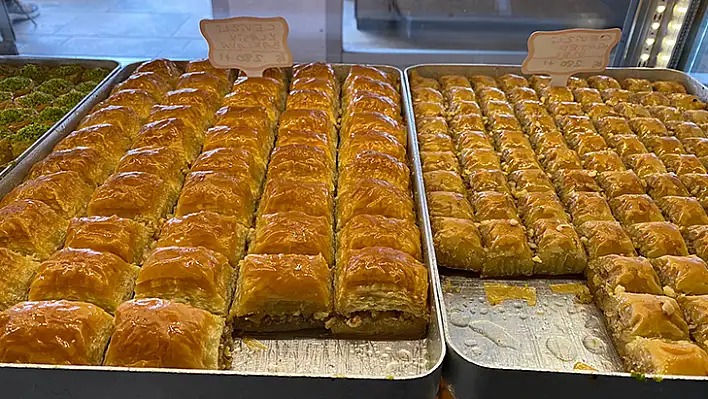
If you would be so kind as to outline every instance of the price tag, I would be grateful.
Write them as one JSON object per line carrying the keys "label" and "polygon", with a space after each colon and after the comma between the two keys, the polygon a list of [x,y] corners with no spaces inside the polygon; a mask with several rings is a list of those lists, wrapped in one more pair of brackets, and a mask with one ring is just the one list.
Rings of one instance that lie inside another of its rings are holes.
{"label": "price tag", "polygon": [[237,68],[244,71],[248,77],[261,76],[264,70],[271,67],[287,67],[292,65],[292,54],[287,43],[289,28],[286,20],[281,17],[267,18],[245,17],[235,17],[226,19],[200,20],[200,29],[209,46],[209,59],[216,68]]}
{"label": "price tag", "polygon": [[569,77],[574,73],[583,72],[601,72],[606,69],[611,51],[619,41],[621,37],[621,30],[616,28],[610,29],[573,29],[554,31],[536,31],[528,38],[528,55],[522,65],[522,71],[527,74],[548,74],[552,77],[551,86],[565,86]]}

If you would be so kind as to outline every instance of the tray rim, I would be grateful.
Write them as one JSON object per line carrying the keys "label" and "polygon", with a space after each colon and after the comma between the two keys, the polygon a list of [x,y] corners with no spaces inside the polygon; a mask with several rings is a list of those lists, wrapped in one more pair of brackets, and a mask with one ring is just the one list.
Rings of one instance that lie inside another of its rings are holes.
{"label": "tray rim", "polygon": [[[524,367],[496,367],[492,365],[477,363],[456,348],[449,334],[449,323],[446,304],[443,297],[446,293],[441,287],[440,298],[441,302],[439,306],[442,312],[444,338],[449,351],[472,366],[489,371],[519,371],[524,372],[573,375],[586,375],[594,377],[602,376],[607,377],[636,379],[631,373],[583,370],[555,370]],[[527,77],[531,75],[521,72],[521,65],[509,64],[477,64],[455,63],[428,63],[426,64],[417,64],[406,67],[404,73],[407,85],[410,89],[410,73],[422,68],[446,68],[450,67],[457,68],[488,68],[494,70],[501,68],[515,69],[517,74]],[[664,73],[674,73],[700,87],[708,88],[699,81],[683,71],[668,68],[626,67],[608,67],[605,71],[630,71]],[[708,376],[693,376],[653,374],[648,373],[643,375],[650,379],[652,378],[664,380],[689,381],[708,381]],[[462,275],[466,278],[471,278],[470,273],[462,270],[451,269],[444,266],[438,266],[446,270],[453,271]],[[534,279],[534,275],[527,278],[517,277],[507,278],[503,280],[518,281]],[[585,76],[601,74],[605,72],[597,73],[578,73],[571,76]],[[551,276],[556,277],[576,278],[581,275],[569,275],[567,276]],[[412,99],[409,100],[410,106],[409,115],[413,113],[412,104]],[[417,142],[417,132],[415,124],[412,128]],[[422,194],[425,200],[427,209],[427,194],[424,190]],[[437,260],[433,250],[432,257],[437,266]],[[439,280],[442,285],[442,275],[438,272]],[[477,273],[474,277],[484,281]],[[537,276],[548,280],[550,276]],[[702,99],[708,102],[708,97]],[[411,97],[410,91],[406,94]],[[583,275],[582,282],[586,281]]]}

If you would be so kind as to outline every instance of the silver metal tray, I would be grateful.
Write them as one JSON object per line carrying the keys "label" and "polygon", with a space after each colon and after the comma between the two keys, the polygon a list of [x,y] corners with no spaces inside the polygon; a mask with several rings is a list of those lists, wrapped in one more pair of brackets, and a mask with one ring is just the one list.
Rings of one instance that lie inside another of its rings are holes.
{"label": "silver metal tray", "polygon": [[[236,338],[234,344],[232,366],[230,370],[208,371],[200,370],[144,369],[0,364],[0,382],[9,398],[45,399],[58,398],[150,399],[243,398],[331,398],[432,399],[436,396],[446,349],[442,335],[442,315],[440,311],[440,286],[435,263],[417,145],[410,123],[408,134],[409,145],[408,153],[412,171],[414,193],[426,265],[429,269],[431,318],[426,338],[418,340],[379,341],[297,337],[287,338]],[[113,85],[129,76],[140,63],[127,65],[88,100],[77,114],[76,122],[67,125],[69,132],[81,117],[96,104],[107,97]],[[33,163],[42,159],[56,143],[44,141],[39,149],[24,160],[26,165],[16,168],[13,178],[0,181],[0,196],[20,182]],[[386,72],[400,74],[404,116],[410,122],[406,81],[400,68],[380,66]],[[338,76],[342,82],[352,65],[334,65]]]}
{"label": "silver metal tray", "polygon": [[[552,289],[554,285],[568,283],[585,283],[584,276],[569,276],[565,278],[528,278],[497,280],[481,279],[478,274],[455,271],[442,267],[438,270],[441,276],[443,324],[448,353],[443,370],[444,378],[458,398],[516,398],[521,392],[525,398],[603,398],[665,398],[670,394],[676,395],[679,389],[681,398],[705,398],[708,378],[675,376],[636,378],[623,371],[622,363],[611,342],[601,313],[594,304],[583,304],[576,300],[575,295],[558,293]],[[406,80],[413,71],[424,77],[437,77],[448,74],[470,75],[483,74],[497,77],[507,73],[523,74],[519,66],[441,64],[412,66],[405,70]],[[681,82],[692,93],[708,101],[708,89],[683,72],[666,69],[626,68],[610,68],[603,73],[618,79],[634,77],[652,80],[671,80]],[[485,291],[485,283],[535,287],[537,304],[531,307],[523,300],[508,300],[494,306],[489,303]],[[593,367],[596,371],[575,370],[577,363]],[[584,78],[589,74],[576,74]]]}
{"label": "silver metal tray", "polygon": [[[70,110],[53,126],[41,136],[29,147],[21,154],[0,171],[0,181],[6,179],[13,169],[17,168],[20,163],[38,148],[44,147],[43,141],[51,141],[53,144],[48,148],[50,149],[63,138],[70,133],[73,128],[80,121],[78,116],[83,112],[85,115],[84,109],[85,105],[93,95],[112,79],[118,72],[120,65],[117,61],[93,59],[72,58],[39,57],[31,56],[0,56],[0,64],[21,65],[31,64],[50,65],[77,64],[87,68],[103,67],[112,70],[107,77],[95,87],[93,91],[85,96],[83,100]],[[2,192],[0,196],[4,196],[7,192]],[[46,156],[49,152],[42,154],[42,157]]]}

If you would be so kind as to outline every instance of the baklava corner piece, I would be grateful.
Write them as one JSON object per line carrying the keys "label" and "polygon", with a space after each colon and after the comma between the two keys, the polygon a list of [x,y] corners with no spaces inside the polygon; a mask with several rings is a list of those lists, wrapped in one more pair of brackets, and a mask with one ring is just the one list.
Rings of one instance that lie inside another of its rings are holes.
{"label": "baklava corner piece", "polygon": [[234,301],[228,318],[233,321],[234,329],[238,331],[272,332],[279,331],[293,331],[323,328],[326,320],[332,312],[331,274],[326,261],[321,255],[279,254],[249,254],[241,262]]}
{"label": "baklava corner piece", "polygon": [[349,252],[338,266],[335,273],[335,309],[337,316],[328,320],[326,327],[337,336],[348,337],[376,337],[380,339],[397,338],[418,339],[425,335],[429,319],[428,306],[429,280],[426,266],[406,253],[385,247],[371,247]]}
{"label": "baklava corner piece", "polygon": [[100,365],[106,346],[113,331],[113,317],[96,306],[86,303],[61,300],[57,301],[22,302],[0,313],[0,363],[33,363],[63,365]]}
{"label": "baklava corner piece", "polygon": [[155,367],[197,369],[222,369],[228,367],[230,337],[223,318],[189,305],[167,300],[148,298],[128,301],[122,304],[116,312],[115,329],[105,356],[104,365],[109,366],[134,367]]}

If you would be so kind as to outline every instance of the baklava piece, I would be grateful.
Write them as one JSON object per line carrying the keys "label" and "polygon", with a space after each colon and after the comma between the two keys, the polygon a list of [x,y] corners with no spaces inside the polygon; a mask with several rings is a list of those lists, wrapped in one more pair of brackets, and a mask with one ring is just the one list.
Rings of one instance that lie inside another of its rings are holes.
{"label": "baklava piece", "polygon": [[468,177],[473,171],[485,169],[490,170],[502,170],[499,157],[493,150],[483,149],[475,149],[461,152],[460,157],[461,165],[462,163],[463,176]]}
{"label": "baklava piece", "polygon": [[638,92],[636,93],[632,93],[630,100],[635,103],[648,107],[659,106],[670,106],[670,99],[663,94],[658,92]]}
{"label": "baklava piece", "polygon": [[686,245],[677,226],[668,222],[647,222],[643,223],[638,223],[628,226],[627,230],[637,250],[644,256],[648,258],[657,258],[665,255],[688,256],[688,251]]}
{"label": "baklava piece", "polygon": [[444,171],[431,171],[423,174],[423,178],[426,192],[443,191],[458,193],[464,195],[467,191],[460,175],[454,172]]}
{"label": "baklava piece", "polygon": [[[410,170],[406,164],[397,160],[393,157],[376,151],[367,151],[359,153],[348,165],[340,165],[339,171],[339,186],[344,187],[348,186],[363,176],[386,181],[398,187],[402,190],[407,191],[410,185]],[[424,171],[435,170],[447,170],[458,172],[459,168],[457,157],[452,153],[420,153]]]}
{"label": "baklava piece", "polygon": [[147,298],[159,298],[188,304],[194,307],[206,310],[216,315],[225,315],[231,302],[235,278],[234,271],[225,256],[202,247],[162,247],[152,252],[140,269],[135,287],[135,295],[136,299]]}
{"label": "baklava piece", "polygon": [[542,103],[547,105],[552,103],[561,102],[574,102],[574,97],[572,91],[568,88],[564,86],[552,86],[544,88],[541,92],[540,99]]}
{"label": "baklava piece", "polygon": [[682,231],[686,243],[691,254],[695,254],[705,261],[708,261],[708,226],[702,225],[688,227]]}
{"label": "baklava piece", "polygon": [[641,373],[673,375],[683,375],[704,376],[708,375],[708,355],[700,347],[689,341],[671,341],[655,339],[636,338],[625,346],[625,365],[629,370]]}
{"label": "baklava piece", "polygon": [[628,226],[635,223],[656,222],[664,221],[660,208],[656,204],[650,197],[644,194],[626,194],[611,199],[610,204],[614,214],[621,224]]}
{"label": "baklava piece", "polygon": [[585,154],[583,157],[583,162],[585,169],[594,171],[598,173],[613,171],[620,171],[627,170],[618,154],[612,150],[606,150]]}
{"label": "baklava piece", "polygon": [[328,158],[325,151],[320,148],[306,145],[291,144],[291,145],[275,148],[272,152],[267,174],[268,179],[277,179],[275,178],[297,180],[305,182],[312,182],[327,183],[332,190],[334,187],[334,174],[335,166],[332,160]]}
{"label": "baklava piece", "polygon": [[186,163],[191,163],[196,159],[201,150],[201,140],[199,135],[196,131],[189,129],[187,125],[180,120],[174,119],[168,119],[147,124],[141,129],[138,137],[133,144],[133,149],[166,147],[172,149],[178,153],[183,157]]}
{"label": "baklava piece", "polygon": [[651,117],[651,113],[646,108],[642,106],[637,104],[627,103],[620,103],[613,107],[614,112],[618,115],[623,117],[629,120],[637,118]]}
{"label": "baklava piece", "polygon": [[563,206],[558,199],[554,192],[528,192],[520,195],[518,201],[519,210],[526,226],[533,226],[538,220],[545,219],[554,220],[567,223],[569,220],[564,210]]}
{"label": "baklava piece", "polygon": [[601,192],[602,190],[595,180],[595,173],[582,170],[560,170],[554,174],[553,179],[556,188],[561,198],[564,202],[575,192]]}
{"label": "baklava piece", "polygon": [[169,90],[171,86],[162,76],[154,72],[138,72],[132,74],[125,80],[114,87],[111,93],[115,93],[122,90],[133,89],[145,90],[158,101],[161,101]]}
{"label": "baklava piece", "polygon": [[120,158],[130,147],[131,141],[130,137],[125,135],[118,126],[104,123],[90,126],[72,132],[56,145],[53,150],[54,152],[84,147],[93,149],[98,152],[105,161],[111,163],[117,163]]}
{"label": "baklava piece", "polygon": [[104,159],[100,153],[95,149],[87,147],[79,147],[70,149],[51,152],[48,156],[33,166],[27,176],[28,180],[36,178],[43,175],[48,175],[59,172],[64,171],[76,172],[85,182],[94,187],[102,183],[111,173],[115,167],[115,163],[109,159]]}
{"label": "baklava piece", "polygon": [[52,210],[49,206],[40,201],[22,200],[7,204],[0,209],[0,246],[23,255],[34,256],[40,260],[45,260],[61,246],[64,240],[68,223],[65,219]]}
{"label": "baklava piece", "polygon": [[29,287],[40,267],[40,263],[36,261],[33,257],[17,253],[5,248],[0,248],[0,272],[4,277],[0,282],[0,311],[4,310],[19,302],[27,300]]}
{"label": "baklava piece", "polygon": [[[435,152],[421,151],[420,155],[423,173],[434,171],[448,171],[460,174],[459,162],[454,152]],[[374,174],[362,173],[361,175],[376,177]],[[363,153],[360,153],[359,157]]]}
{"label": "baklava piece", "polygon": [[573,92],[575,100],[579,103],[584,104],[603,103],[603,101],[599,91],[597,89],[589,88],[575,88]]}
{"label": "baklava piece", "polygon": [[521,87],[529,87],[529,82],[522,76],[516,74],[508,73],[497,78],[500,87],[505,91],[509,91],[514,88]]}
{"label": "baklava piece", "polygon": [[133,300],[123,303],[116,312],[115,331],[111,337],[103,365],[107,366],[180,368],[187,369],[213,369],[226,368],[229,348],[225,340],[225,323],[223,318],[189,305],[168,300],[151,298]]}
{"label": "baklava piece", "polygon": [[652,84],[654,90],[663,93],[687,93],[686,89],[681,83],[674,81],[654,81]]}
{"label": "baklava piece", "polygon": [[620,83],[615,79],[611,77],[604,75],[595,75],[587,78],[587,81],[590,86],[601,91],[602,90],[613,88],[616,89],[620,89],[621,87]]}
{"label": "baklava piece", "polygon": [[473,196],[472,201],[475,210],[476,220],[481,221],[499,219],[513,219],[518,221],[520,220],[513,200],[509,194],[489,191],[478,192]]}
{"label": "baklava piece", "polygon": [[678,109],[674,107],[657,105],[658,106],[653,106],[647,107],[652,116],[660,120],[665,125],[669,123],[679,122],[683,120],[683,115]]}
{"label": "baklava piece", "polygon": [[509,179],[514,196],[519,197],[527,192],[542,192],[555,193],[555,189],[547,174],[542,170],[535,170],[521,170],[509,174]]}
{"label": "baklava piece", "polygon": [[325,324],[336,336],[416,338],[424,336],[428,322],[428,272],[426,266],[404,252],[384,247],[374,247],[351,251],[336,269],[334,280],[334,309],[338,316]]}
{"label": "baklava piece", "polygon": [[605,193],[610,198],[612,198],[627,194],[644,194],[645,190],[645,185],[633,171],[629,170],[622,171],[616,171],[604,172],[597,175],[597,181]]}
{"label": "baklava piece", "polygon": [[143,225],[133,220],[122,218],[114,215],[109,217],[100,216],[76,218],[70,222],[64,246],[70,248],[76,248],[89,249],[94,251],[110,253],[119,257],[128,263],[140,264],[151,240],[151,232]]}
{"label": "baklava piece", "polygon": [[667,154],[682,154],[686,152],[680,141],[676,137],[662,136],[652,136],[641,139],[647,148],[661,158]]}
{"label": "baklava piece", "polygon": [[54,254],[47,260],[42,263],[38,272],[29,289],[29,299],[33,301],[54,300],[64,299],[91,303],[101,308],[107,312],[113,314],[120,303],[131,298],[139,268],[110,253],[99,252],[88,249],[65,248]]}
{"label": "baklava piece", "polygon": [[706,103],[700,100],[697,96],[689,94],[679,93],[673,93],[671,94],[667,94],[670,100],[672,106],[677,108],[681,110],[702,110],[706,108]]}
{"label": "baklava piece", "polygon": [[532,275],[534,267],[533,254],[528,244],[526,235],[521,223],[516,220],[489,220],[481,222],[481,231],[486,254],[486,261],[482,267],[482,276],[509,276]]}
{"label": "baklava piece", "polygon": [[333,263],[333,241],[331,222],[327,217],[319,216],[312,216],[299,212],[281,212],[275,214],[261,215],[256,224],[254,238],[249,247],[249,253],[264,253],[268,254],[287,253],[310,255],[322,254],[329,265]]}
{"label": "baklava piece", "polygon": [[431,222],[436,259],[439,265],[451,268],[468,270],[480,272],[484,264],[485,254],[480,233],[472,220],[442,217],[432,217]]}
{"label": "baklava piece", "polygon": [[631,96],[632,93],[626,90],[613,88],[607,88],[609,89],[600,90],[603,99],[606,104],[611,106],[615,106],[621,103],[630,102]]}
{"label": "baklava piece", "polygon": [[114,93],[105,100],[98,104],[93,109],[94,112],[109,106],[116,106],[131,108],[138,116],[142,120],[146,119],[149,115],[153,106],[157,104],[155,100],[146,90],[126,89]]}
{"label": "baklava piece", "polygon": [[608,144],[609,144],[621,158],[626,158],[632,155],[647,153],[648,151],[644,145],[636,135],[632,134],[630,135],[618,135],[612,136],[607,139]]}
{"label": "baklava piece", "polygon": [[[454,152],[455,147],[452,138],[446,133],[435,133],[432,132],[428,133],[418,133],[418,139],[419,147],[421,152]],[[340,149],[340,154],[345,151],[350,142],[353,142],[357,137],[364,136],[358,133],[357,135],[343,142]],[[484,140],[480,141],[480,145],[487,145],[483,148],[492,148],[492,145],[485,136]],[[345,152],[344,152],[344,156],[352,157]],[[393,136],[387,134],[388,136],[393,137]]]}
{"label": "baklava piece", "polygon": [[[387,182],[375,179],[362,179],[348,187],[341,189],[338,194],[338,205],[336,210],[337,214],[338,225],[342,227],[353,217],[360,214],[369,214],[409,220],[415,220],[414,206],[410,195],[406,192]],[[468,202],[465,206],[459,204],[467,201],[463,195],[452,193],[428,193],[431,216],[438,212],[443,216],[447,213],[456,213],[460,209],[464,209],[464,213],[470,218],[472,214],[471,207]]]}
{"label": "baklava piece", "polygon": [[88,205],[87,212],[89,216],[110,216],[115,215],[119,217],[132,219],[154,227],[158,226],[160,220],[170,212],[176,199],[177,194],[166,182],[154,175],[141,172],[124,173],[114,174],[100,187],[94,193]]}
{"label": "baklava piece", "polygon": [[686,197],[690,195],[687,189],[678,177],[672,173],[655,173],[657,174],[646,175],[645,179],[648,194],[653,198],[657,200],[666,196],[681,196]]}
{"label": "baklava piece", "polygon": [[696,137],[704,138],[708,137],[704,131],[699,126],[692,122],[674,122],[668,126],[672,131],[674,136],[681,140],[689,138]]}
{"label": "baklava piece", "polygon": [[698,200],[704,208],[708,208],[708,174],[685,174],[680,177],[681,182],[685,185],[691,195],[697,198]]}
{"label": "baklava piece", "polygon": [[706,169],[696,155],[688,154],[666,154],[661,159],[668,170],[675,173],[680,176],[684,174],[693,173],[707,173]]}
{"label": "baklava piece", "polygon": [[590,221],[580,226],[577,230],[581,237],[587,251],[589,258],[592,259],[611,254],[630,256],[637,256],[630,238],[618,222],[600,221]]}
{"label": "baklava piece", "polygon": [[6,195],[0,203],[0,206],[4,206],[12,202],[23,200],[27,200],[40,201],[47,205],[58,214],[67,219],[84,213],[86,205],[93,192],[93,187],[84,181],[78,173],[65,171],[42,176],[35,179],[26,181],[15,188]]}
{"label": "baklava piece", "polygon": [[590,192],[575,192],[568,198],[567,202],[568,210],[572,217],[575,226],[580,226],[589,221],[615,221],[612,212],[608,203],[600,193]]}
{"label": "baklava piece", "polygon": [[651,82],[649,80],[636,78],[627,78],[622,80],[622,87],[627,90],[634,92],[645,92],[649,91],[649,92],[653,90]]}
{"label": "baklava piece", "polygon": [[651,262],[661,279],[662,284],[670,289],[675,294],[698,295],[708,294],[708,266],[703,260],[696,256],[672,256],[668,255],[656,259],[652,259]]}
{"label": "baklava piece", "polygon": [[256,154],[258,154],[260,159],[265,160],[269,156],[273,141],[268,130],[260,131],[254,128],[244,127],[217,126],[208,130],[205,135],[202,151],[209,151],[220,148],[240,148],[251,151]]}
{"label": "baklava piece", "polygon": [[235,217],[221,215],[217,213],[208,211],[200,212],[170,219],[163,226],[156,247],[203,247],[226,257],[232,266],[236,267],[244,252],[249,229],[239,223]]}
{"label": "baklava piece", "polygon": [[[506,176],[502,171],[494,170],[478,170],[470,173],[469,180],[470,190],[473,192],[494,191],[502,193],[510,194],[511,192],[509,185],[507,183]],[[452,190],[443,190],[447,192]],[[436,191],[442,191],[441,189]]]}
{"label": "baklava piece", "polygon": [[632,129],[639,137],[662,136],[668,136],[669,134],[667,129],[663,123],[659,119],[655,118],[645,117],[638,117],[630,119],[629,123]]}
{"label": "baklava piece", "polygon": [[539,157],[545,168],[550,173],[566,170],[579,170],[583,168],[581,162],[576,152],[567,148],[556,148],[550,150],[542,156]]}
{"label": "baklava piece", "polygon": [[422,254],[419,229],[414,222],[400,219],[389,218],[375,215],[357,215],[348,222],[339,232],[337,236],[338,249],[340,257],[348,251],[361,249],[369,247],[389,247],[406,253],[422,262]]}
{"label": "baklava piece", "polygon": [[220,172],[192,172],[187,177],[175,209],[175,215],[179,217],[192,213],[203,211],[212,211],[229,216],[236,216],[239,222],[245,225],[250,225],[255,204],[250,179],[239,179]]}
{"label": "baklava piece", "polygon": [[101,365],[106,347],[113,331],[113,317],[98,307],[87,303],[61,300],[62,301],[22,302],[0,313],[0,363],[10,363],[68,365]]}
{"label": "baklava piece", "polygon": [[684,316],[689,325],[692,339],[702,348],[705,350],[708,346],[708,295],[698,295],[694,296],[679,296],[678,301],[683,310]]}
{"label": "baklava piece", "polygon": [[450,192],[427,192],[429,210],[432,216],[448,217],[473,220],[474,219],[472,207],[464,195]]}
{"label": "baklava piece", "polygon": [[121,159],[116,169],[116,173],[141,172],[152,174],[158,176],[169,185],[173,190],[178,191],[182,188],[184,177],[184,173],[188,170],[187,161],[179,152],[167,147],[158,147],[154,148],[147,148],[132,150],[128,151]]}
{"label": "baklava piece", "polygon": [[708,138],[702,138],[695,137],[691,138],[687,138],[682,141],[683,145],[687,152],[697,156],[700,159],[705,159],[705,157],[708,157]]}
{"label": "baklava piece", "polygon": [[135,72],[154,72],[170,83],[175,84],[182,73],[177,64],[172,61],[165,59],[152,59],[154,60],[147,61],[138,66],[135,70]]}
{"label": "baklava piece", "polygon": [[693,123],[700,125],[708,123],[708,110],[687,110],[683,112],[683,116]]}
{"label": "baklava piece", "polygon": [[663,294],[662,287],[658,276],[651,263],[645,257],[608,255],[590,261],[586,273],[588,285],[600,309],[605,310],[612,305],[611,298],[615,293],[626,292],[659,295]]}
{"label": "baklava piece", "polygon": [[[338,152],[339,164],[348,164],[358,153],[369,150],[374,150],[391,156],[402,162],[406,162],[406,149],[394,136],[384,132],[372,131],[359,132],[341,144]],[[424,148],[421,139],[419,142],[421,151],[454,151],[454,146],[449,136],[439,138],[442,144],[438,147],[434,147],[435,140],[429,146]],[[291,144],[282,141],[283,135],[279,137],[280,144],[284,145]],[[300,137],[310,134],[310,132],[304,132]],[[334,147],[335,143],[328,141]]]}
{"label": "baklava piece", "polygon": [[680,227],[686,227],[694,225],[708,225],[708,216],[698,200],[692,197],[672,196],[665,196],[660,199],[657,202],[660,207],[669,220]]}
{"label": "baklava piece", "polygon": [[652,153],[641,153],[627,156],[625,160],[626,165],[636,173],[641,178],[645,178],[651,174],[664,173],[668,171],[659,157]]}
{"label": "baklava piece", "polygon": [[549,219],[541,219],[533,224],[531,231],[531,240],[536,245],[535,252],[540,262],[534,262],[534,274],[551,275],[577,274],[583,272],[587,263],[587,258],[581,240],[571,225],[562,221]]}

